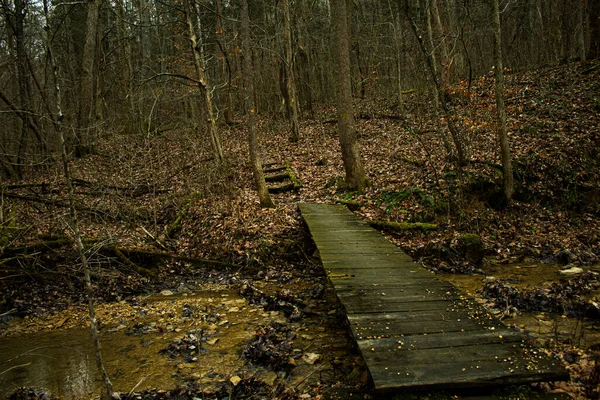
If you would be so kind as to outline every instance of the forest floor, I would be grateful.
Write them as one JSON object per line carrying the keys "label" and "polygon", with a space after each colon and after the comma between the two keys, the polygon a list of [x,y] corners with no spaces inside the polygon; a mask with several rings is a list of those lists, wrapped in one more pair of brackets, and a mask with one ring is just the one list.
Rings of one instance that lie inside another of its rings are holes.
{"label": "forest floor", "polygon": [[[343,167],[338,143],[335,109],[322,106],[302,122],[300,142],[289,142],[286,121],[261,117],[258,132],[265,161],[289,165],[301,182],[300,190],[273,195],[276,209],[260,209],[254,189],[243,124],[221,128],[227,162],[217,167],[210,159],[209,140],[191,130],[144,134],[111,133],[101,140],[95,153],[72,162],[78,208],[86,244],[90,251],[100,320],[105,329],[133,329],[136,322],[131,308],[144,307],[144,296],[154,293],[196,295],[213,284],[231,292],[245,308],[260,307],[253,338],[239,345],[239,371],[208,374],[215,383],[204,397],[262,395],[266,398],[369,398],[371,393],[366,372],[343,324],[344,316],[333,296],[297,207],[297,202],[349,202],[360,218],[390,222],[425,222],[437,224],[437,230],[383,230],[387,237],[415,259],[437,273],[474,274],[479,277],[472,294],[518,328],[511,318],[521,313],[544,315],[548,323],[561,318],[577,321],[588,332],[600,332],[600,279],[597,274],[600,250],[600,63],[579,63],[507,75],[507,111],[517,190],[514,202],[506,207],[498,201],[502,175],[494,130],[494,81],[491,75],[455,87],[447,94],[472,162],[459,170],[447,157],[424,93],[407,94],[402,111],[394,100],[358,101],[356,105],[359,141],[370,185],[361,193],[343,191]],[[84,293],[80,267],[72,241],[60,163],[21,181],[3,183],[0,219],[0,337],[85,326]],[[539,344],[560,357],[572,373],[570,382],[534,385],[515,397],[564,392],[576,398],[598,398],[600,341],[581,341],[582,328],[569,335],[534,335]],[[501,275],[502,269],[536,264],[563,265],[576,275],[528,286],[482,274]],[[192,397],[208,389],[198,389],[199,376],[176,366],[182,360],[172,362],[183,388],[140,391],[142,398]],[[466,253],[463,234],[478,234],[486,248],[484,260],[475,262]],[[154,334],[179,333],[176,323],[161,322]],[[255,363],[277,374],[266,381],[251,371]],[[426,394],[406,394],[404,398],[427,398]],[[320,334],[319,344],[308,343]],[[225,311],[239,307],[229,302]]]}

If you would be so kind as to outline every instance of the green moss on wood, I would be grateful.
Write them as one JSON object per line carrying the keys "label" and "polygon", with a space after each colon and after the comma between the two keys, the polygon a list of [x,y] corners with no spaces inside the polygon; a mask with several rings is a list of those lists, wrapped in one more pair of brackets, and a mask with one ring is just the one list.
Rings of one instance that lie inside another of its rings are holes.
{"label": "green moss on wood", "polygon": [[437,224],[416,222],[415,223],[403,222],[381,221],[372,220],[368,221],[369,225],[377,229],[385,229],[397,231],[404,231],[417,230],[424,231],[437,230]]}
{"label": "green moss on wood", "polygon": [[336,199],[336,203],[341,204],[346,206],[349,210],[354,211],[358,210],[363,205],[361,202],[353,200]]}

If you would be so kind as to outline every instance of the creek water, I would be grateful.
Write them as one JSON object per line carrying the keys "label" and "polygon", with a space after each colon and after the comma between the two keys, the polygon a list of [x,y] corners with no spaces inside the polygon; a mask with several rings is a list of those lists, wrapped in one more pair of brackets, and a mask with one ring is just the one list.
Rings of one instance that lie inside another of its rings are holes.
{"label": "creek water", "polygon": [[[123,392],[153,388],[172,389],[188,375],[195,380],[224,381],[244,365],[241,354],[242,345],[252,338],[258,326],[272,315],[263,313],[263,309],[249,304],[234,291],[222,291],[188,296],[153,297],[145,300],[143,306],[133,307],[121,304],[112,323],[106,325],[101,332],[102,355],[106,369],[116,390]],[[85,328],[72,328],[31,333],[14,334],[0,339],[0,398],[4,398],[17,387],[45,388],[52,395],[75,399],[80,399],[100,391],[100,382],[95,361],[95,354],[90,330]],[[204,332],[204,342],[197,341],[199,350],[195,362],[178,357],[171,360],[167,354],[159,353],[175,341],[193,334],[199,336],[198,332]]]}
{"label": "creek water", "polygon": [[[268,368],[250,363],[242,354],[247,345],[264,326],[285,326],[293,335],[292,345],[297,364],[285,379],[288,384],[298,387],[313,384],[324,379],[334,382],[349,374],[357,363],[351,351],[352,346],[344,324],[337,323],[335,293],[327,288],[324,298],[311,303],[316,313],[296,322],[288,322],[280,311],[266,311],[260,306],[250,303],[230,286],[205,286],[197,293],[150,296],[128,302],[98,305],[96,315],[102,323],[101,340],[104,364],[116,391],[127,393],[151,388],[172,389],[185,382],[193,381],[206,391],[216,391],[237,376],[244,378],[254,377],[271,385],[278,379],[278,375]],[[32,319],[13,321],[6,337],[0,336],[0,398],[4,398],[18,387],[45,388],[49,394],[67,399],[89,398],[100,393],[100,384],[90,330],[82,327],[87,319],[84,309],[67,311],[32,323]],[[306,290],[306,284],[276,284],[278,288],[293,287],[297,290]],[[183,351],[166,354],[160,350],[174,346]],[[46,330],[27,334],[34,323]],[[312,357],[319,357],[318,365],[313,365]],[[197,348],[191,352],[190,344]],[[263,282],[266,286],[275,284]]]}
{"label": "creek water", "polygon": [[[54,395],[64,395],[68,398],[84,398],[90,394],[99,392],[99,377],[95,362],[95,356],[90,329],[70,329],[64,330],[35,333],[3,338],[0,347],[0,397],[9,395],[16,387],[45,387]],[[151,341],[146,338],[127,335],[121,332],[102,334],[103,355],[106,367],[116,387],[133,389],[140,379],[145,378],[158,387],[171,387],[174,383],[171,366],[167,357],[161,357],[158,352],[164,344],[166,337]]]}
{"label": "creek water", "polygon": [[[600,322],[584,320],[563,315],[550,314],[545,312],[528,312],[520,310],[518,312],[500,313],[498,315],[506,325],[525,330],[534,337],[543,343],[569,343],[582,348],[600,347]],[[482,268],[487,275],[478,275],[440,274],[441,278],[451,283],[464,293],[477,299],[485,305],[485,299],[481,298],[480,291],[487,282],[498,279],[504,281],[519,290],[527,290],[548,287],[554,283],[573,278],[559,273],[567,267],[562,265],[552,264],[507,264],[503,265],[492,265]],[[584,295],[586,299],[600,298],[600,290]],[[583,270],[600,271],[600,266],[594,266]]]}

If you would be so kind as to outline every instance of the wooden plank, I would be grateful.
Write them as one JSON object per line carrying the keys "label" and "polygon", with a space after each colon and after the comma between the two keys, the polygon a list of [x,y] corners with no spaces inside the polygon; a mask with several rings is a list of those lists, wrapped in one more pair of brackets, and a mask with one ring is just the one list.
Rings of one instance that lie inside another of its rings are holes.
{"label": "wooden plank", "polygon": [[371,376],[376,385],[377,390],[381,392],[406,388],[439,389],[490,386],[524,384],[532,382],[568,380],[568,374],[560,365],[544,362],[518,365],[488,360],[489,361],[431,364],[426,367],[394,364],[395,368],[388,366],[378,365],[369,368]]}
{"label": "wooden plank", "polygon": [[467,346],[506,343],[526,343],[527,339],[522,333],[511,330],[505,327],[494,329],[480,329],[476,331],[456,331],[452,332],[415,335],[408,335],[398,338],[382,338],[358,340],[357,342],[361,348],[370,349],[375,347],[377,352],[381,352],[410,349],[415,350],[447,348],[451,347],[458,348],[462,346]]}
{"label": "wooden plank", "polygon": [[401,302],[379,302],[375,304],[363,303],[358,303],[346,304],[342,303],[348,314],[382,313],[395,312],[437,311],[442,312],[452,309],[453,303],[447,300],[430,300],[426,301]]}

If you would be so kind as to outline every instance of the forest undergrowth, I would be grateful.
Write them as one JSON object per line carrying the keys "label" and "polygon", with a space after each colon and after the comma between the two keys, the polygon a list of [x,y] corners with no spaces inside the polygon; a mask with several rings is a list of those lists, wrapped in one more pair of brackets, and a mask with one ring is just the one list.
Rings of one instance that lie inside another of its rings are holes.
{"label": "forest undergrowth", "polygon": [[[261,210],[253,185],[243,123],[220,127],[227,162],[217,166],[211,159],[210,141],[199,129],[158,133],[111,132],[102,137],[94,154],[72,161],[76,200],[83,236],[93,262],[95,289],[100,302],[126,301],[135,295],[176,288],[183,284],[200,291],[204,282],[235,284],[238,279],[273,281],[268,293],[279,294],[278,281],[324,282],[315,250],[297,209],[297,202],[346,203],[365,221],[435,223],[436,230],[382,230],[391,240],[414,258],[434,271],[465,273],[479,272],[483,264],[550,263],[591,268],[600,261],[600,64],[568,64],[536,71],[506,74],[507,112],[516,186],[515,201],[506,207],[500,200],[502,173],[495,131],[494,79],[492,75],[457,85],[447,92],[463,142],[470,152],[470,165],[459,168],[448,158],[430,111],[427,93],[418,91],[406,96],[402,107],[388,98],[355,102],[360,146],[370,184],[362,194],[343,190],[343,168],[333,107],[319,106],[315,118],[302,120],[300,142],[290,143],[287,121],[263,115],[259,120],[258,132],[265,162],[287,163],[303,184],[298,191],[272,195],[277,208]],[[66,188],[58,162],[17,182],[3,182],[0,221],[0,313],[3,319],[0,334],[11,334],[8,317],[50,318],[55,313],[85,301],[81,273],[69,225]],[[592,350],[586,350],[587,366],[572,377],[578,383],[561,389],[581,398],[598,395],[599,372]],[[465,252],[465,234],[477,235],[485,246],[483,261],[473,260]],[[47,329],[41,322],[30,330]]]}

